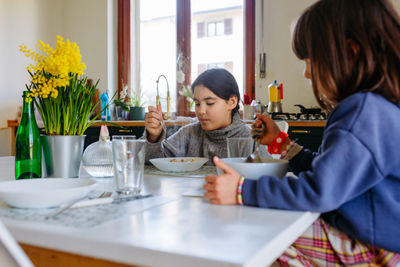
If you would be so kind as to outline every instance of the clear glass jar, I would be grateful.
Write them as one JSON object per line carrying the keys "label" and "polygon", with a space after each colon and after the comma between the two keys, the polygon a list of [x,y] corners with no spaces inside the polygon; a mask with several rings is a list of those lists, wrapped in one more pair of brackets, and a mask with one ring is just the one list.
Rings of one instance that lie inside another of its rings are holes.
{"label": "clear glass jar", "polygon": [[93,143],[86,148],[83,154],[82,159],[82,166],[87,173],[94,177],[111,177],[114,175],[113,170],[113,164],[112,143],[109,136],[100,136],[99,141]]}

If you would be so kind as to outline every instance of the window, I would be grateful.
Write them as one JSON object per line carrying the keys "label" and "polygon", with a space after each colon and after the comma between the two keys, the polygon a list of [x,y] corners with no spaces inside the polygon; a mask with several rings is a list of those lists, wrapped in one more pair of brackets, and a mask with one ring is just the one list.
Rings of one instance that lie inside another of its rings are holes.
{"label": "window", "polygon": [[146,106],[151,105],[155,106],[156,102],[157,86],[156,81],[160,75],[164,75],[168,79],[161,78],[158,84],[159,94],[163,111],[167,111],[167,81],[171,99],[171,112],[176,112],[176,97],[177,93],[176,88],[176,53],[177,49],[176,40],[176,0],[140,0],[140,26],[139,37],[140,47],[138,56],[139,60],[139,86],[143,96]]}
{"label": "window", "polygon": [[[191,22],[192,26],[191,41],[191,63],[192,67],[191,82],[202,72],[206,69],[218,67],[225,68],[232,73],[236,80],[243,96],[244,53],[244,27],[243,23],[244,11],[242,0],[232,0],[226,1],[220,0],[216,1],[206,0],[191,0]],[[206,36],[199,38],[199,36],[203,36],[203,30],[199,25],[206,27],[205,33]],[[195,33],[200,30],[201,34]]]}
{"label": "window", "polygon": [[[179,95],[178,91],[183,84],[188,85],[203,71],[211,67],[224,67],[234,75],[242,92],[254,96],[254,0],[140,0],[136,1],[118,0],[119,16],[119,55],[119,80],[130,81],[133,90],[141,92],[146,105],[154,105],[156,97],[157,79],[160,74],[167,76],[171,98],[171,111],[176,111],[180,115],[189,115],[189,109],[187,101]],[[166,111],[166,82],[162,79],[159,83],[159,92],[163,106],[163,111]],[[131,2],[133,7],[127,16],[125,2]],[[126,27],[131,27],[131,38],[127,38],[127,32]],[[132,38],[132,45],[129,47],[122,45]],[[126,65],[130,65],[132,61],[132,73]],[[132,25],[125,25],[131,21]]]}
{"label": "window", "polygon": [[208,37],[223,35],[224,33],[224,23],[220,21],[221,22],[211,22],[207,24],[207,36],[210,36]]}
{"label": "window", "polygon": [[[208,22],[207,25],[207,36],[211,37],[213,36],[224,35],[228,35],[232,34],[232,20],[233,19],[229,18],[228,19],[224,19],[224,21],[214,22]],[[203,38],[205,35],[205,27],[206,23],[204,22],[198,22],[197,25],[197,38]]]}

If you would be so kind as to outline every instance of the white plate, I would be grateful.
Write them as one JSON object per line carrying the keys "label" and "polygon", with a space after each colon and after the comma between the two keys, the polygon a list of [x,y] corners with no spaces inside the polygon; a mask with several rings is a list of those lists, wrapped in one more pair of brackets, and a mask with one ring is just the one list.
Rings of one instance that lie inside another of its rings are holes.
{"label": "white plate", "polygon": [[94,180],[88,179],[64,178],[43,178],[39,179],[15,180],[14,181],[0,182],[0,198],[9,205],[18,208],[44,208],[55,207],[86,196],[96,183]]}
{"label": "white plate", "polygon": [[172,172],[182,172],[195,171],[199,169],[209,160],[208,158],[192,157],[176,157],[174,158],[162,158],[150,159],[150,161],[154,166],[163,171]]}

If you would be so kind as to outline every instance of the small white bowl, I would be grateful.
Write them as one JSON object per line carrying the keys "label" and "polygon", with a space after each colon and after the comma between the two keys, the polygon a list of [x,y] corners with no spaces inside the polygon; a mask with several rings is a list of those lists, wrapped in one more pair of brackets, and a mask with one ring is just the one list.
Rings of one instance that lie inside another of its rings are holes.
{"label": "small white bowl", "polygon": [[86,196],[96,183],[95,181],[90,179],[62,178],[42,178],[38,179],[31,179],[0,182],[0,198],[8,204],[8,205],[19,208],[44,208],[55,207]]}
{"label": "small white bowl", "polygon": [[[247,158],[222,158],[222,160],[238,172],[243,176],[247,178],[256,180],[260,177],[264,175],[268,175],[275,176],[280,178],[284,176],[287,172],[289,164],[287,160],[277,159],[270,159],[269,162],[257,163],[246,163],[245,160]],[[218,167],[217,170],[218,175],[222,175],[222,172]]]}
{"label": "small white bowl", "polygon": [[174,158],[158,158],[148,160],[154,165],[154,166],[163,171],[170,172],[182,172],[195,171],[199,169],[209,160],[208,158],[192,157],[176,157]]}

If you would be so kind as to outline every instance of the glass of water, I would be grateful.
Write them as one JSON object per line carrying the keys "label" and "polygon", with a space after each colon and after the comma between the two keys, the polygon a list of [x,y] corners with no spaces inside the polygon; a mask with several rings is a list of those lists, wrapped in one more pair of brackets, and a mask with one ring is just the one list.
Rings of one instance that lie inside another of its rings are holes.
{"label": "glass of water", "polygon": [[227,139],[227,152],[228,158],[232,158],[241,157],[247,158],[253,151],[254,146],[254,142],[253,138],[249,137],[233,137]]}
{"label": "glass of water", "polygon": [[135,136],[113,136],[112,139],[113,163],[114,167],[114,175],[116,191],[120,197],[136,195],[139,195],[142,189],[143,181],[145,157],[146,141],[141,139],[136,139]]}

